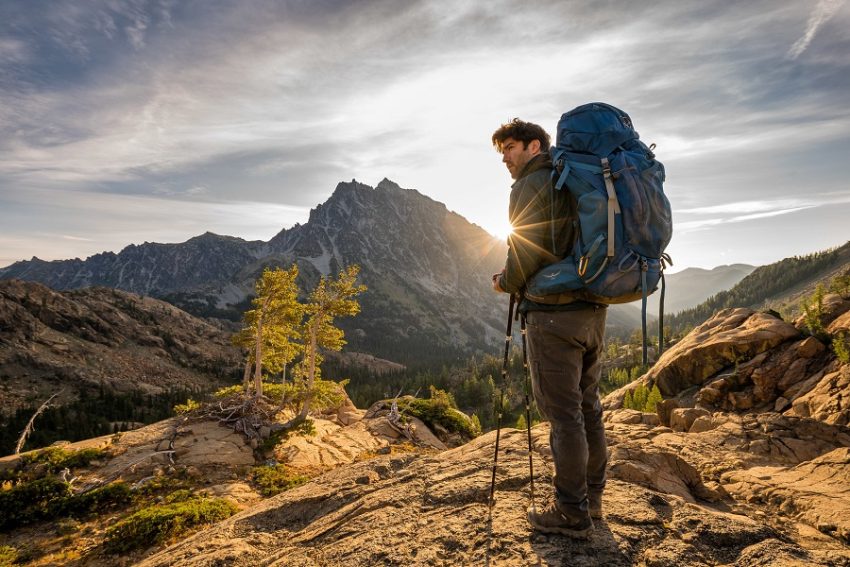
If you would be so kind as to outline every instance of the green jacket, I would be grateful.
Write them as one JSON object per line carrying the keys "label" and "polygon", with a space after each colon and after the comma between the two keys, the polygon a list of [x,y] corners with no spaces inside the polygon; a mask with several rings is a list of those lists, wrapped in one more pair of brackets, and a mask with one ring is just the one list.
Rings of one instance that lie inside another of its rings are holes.
{"label": "green jacket", "polygon": [[[577,223],[574,200],[568,191],[553,191],[551,177],[553,166],[549,152],[544,152],[534,157],[526,164],[513,184],[509,204],[509,218],[514,230],[508,239],[509,249],[503,274],[500,279],[501,288],[511,294],[521,293],[527,280],[541,268],[562,259],[572,249]],[[520,312],[535,310],[572,310],[588,306],[585,302],[577,302],[561,305],[542,305],[523,299],[520,305]]]}

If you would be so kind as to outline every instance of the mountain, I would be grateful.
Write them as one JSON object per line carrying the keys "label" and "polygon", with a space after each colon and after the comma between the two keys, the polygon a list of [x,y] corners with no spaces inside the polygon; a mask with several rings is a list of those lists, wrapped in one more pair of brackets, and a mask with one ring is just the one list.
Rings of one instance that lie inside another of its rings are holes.
{"label": "mountain", "polygon": [[803,256],[790,257],[774,263],[756,268],[731,289],[719,292],[698,305],[680,312],[665,320],[674,330],[695,326],[706,320],[719,310],[731,307],[768,308],[779,312],[788,317],[792,317],[799,312],[799,303],[801,298],[812,293],[818,284],[824,284],[827,288],[835,277],[844,274],[850,274],[850,241],[841,246]]}
{"label": "mountain", "polygon": [[[46,262],[37,258],[0,269],[0,279],[15,278],[39,282],[58,290],[103,286],[164,299],[195,315],[239,319],[253,292],[253,284],[264,268],[298,263],[302,289],[310,289],[321,275],[335,274],[344,265],[358,264],[362,267],[360,279],[369,289],[361,297],[362,312],[357,318],[340,321],[352,349],[406,364],[439,363],[476,351],[490,351],[499,345],[504,332],[507,297],[495,295],[490,288],[490,276],[502,268],[507,249],[505,244],[435,200],[385,179],[374,188],[355,181],[339,184],[329,199],[311,211],[307,222],[282,231],[266,243],[207,233],[178,244],[147,243],[129,246],[118,253],[105,252],[87,258]],[[613,306],[609,313],[608,332],[626,337],[640,323],[639,312],[630,306]]]}
{"label": "mountain", "polygon": [[355,181],[339,184],[329,199],[312,210],[307,223],[284,230],[268,242],[250,241],[207,233],[180,244],[147,243],[129,246],[117,254],[101,253],[84,260],[42,261],[36,258],[0,269],[0,278],[15,278],[38,281],[58,290],[95,286],[106,286],[167,300],[194,314],[238,319],[253,291],[253,283],[265,267],[299,264],[302,289],[310,289],[321,275],[334,274],[344,265],[359,264],[362,268],[360,280],[369,288],[361,297],[362,313],[357,318],[341,322],[352,348],[405,363],[467,352],[499,340],[507,299],[494,296],[489,286],[490,276],[502,266],[507,246],[476,225],[415,190],[403,189],[386,178],[374,188]]}
{"label": "mountain", "polygon": [[[745,264],[721,265],[710,270],[699,268],[687,268],[678,272],[665,275],[666,284],[664,308],[666,313],[675,313],[682,310],[694,307],[721,291],[729,289],[753,271],[757,267]],[[658,314],[660,293],[656,292],[648,300],[648,313]]]}

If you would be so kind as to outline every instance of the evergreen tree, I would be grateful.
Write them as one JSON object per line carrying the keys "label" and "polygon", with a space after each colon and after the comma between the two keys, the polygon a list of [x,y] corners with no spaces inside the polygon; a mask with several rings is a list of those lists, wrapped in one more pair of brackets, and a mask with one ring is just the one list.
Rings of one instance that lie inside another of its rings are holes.
{"label": "evergreen tree", "polygon": [[663,400],[663,397],[657,385],[653,385],[653,386],[650,392],[645,406],[644,411],[654,413],[657,409],[657,403]]}
{"label": "evergreen tree", "polygon": [[287,270],[279,269],[266,269],[256,283],[256,297],[253,301],[254,309],[245,312],[246,327],[234,336],[233,343],[247,349],[249,354],[243,379],[246,391],[249,391],[251,363],[253,362],[253,386],[257,397],[262,395],[262,371],[264,367],[270,375],[278,373],[300,353],[301,345],[296,341],[299,337],[298,327],[303,317],[304,308],[298,301],[298,288],[296,282],[298,266],[294,264]]}
{"label": "evergreen tree", "polygon": [[299,329],[304,341],[304,354],[299,371],[304,376],[306,393],[299,414],[287,425],[291,427],[304,421],[309,413],[313,387],[318,375],[321,358],[319,348],[339,351],[345,343],[343,331],[333,324],[336,317],[353,316],[360,312],[360,306],[354,297],[366,290],[366,286],[355,284],[360,267],[353,265],[341,271],[336,279],[322,277],[310,296],[308,303],[304,307],[306,318]]}

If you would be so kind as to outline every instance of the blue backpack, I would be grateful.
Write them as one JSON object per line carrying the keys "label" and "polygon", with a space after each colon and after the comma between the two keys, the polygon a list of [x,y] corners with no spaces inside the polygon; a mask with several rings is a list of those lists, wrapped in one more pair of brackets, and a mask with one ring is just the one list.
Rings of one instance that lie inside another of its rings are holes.
{"label": "blue backpack", "polygon": [[[672,236],[672,220],[670,204],[662,189],[665,176],[664,166],[656,160],[651,148],[640,141],[629,116],[623,111],[605,103],[588,103],[563,114],[558,124],[556,144],[551,151],[553,163],[553,190],[568,190],[575,199],[578,220],[577,235],[572,251],[562,260],[541,269],[527,281],[525,296],[538,303],[563,303],[579,299],[598,303],[613,304],[643,299],[644,360],[646,364],[646,298],[662,284],[661,309],[659,329],[663,330],[663,269],[670,259],[664,252]],[[664,342],[660,335],[659,349]]]}

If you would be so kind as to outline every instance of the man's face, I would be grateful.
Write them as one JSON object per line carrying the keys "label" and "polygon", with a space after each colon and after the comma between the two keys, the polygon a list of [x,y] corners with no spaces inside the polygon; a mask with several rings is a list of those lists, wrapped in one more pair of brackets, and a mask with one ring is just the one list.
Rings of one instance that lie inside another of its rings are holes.
{"label": "man's face", "polygon": [[537,140],[533,140],[524,147],[523,142],[515,140],[509,137],[504,140],[502,144],[502,149],[503,161],[506,165],[511,175],[512,179],[517,179],[517,176],[528,161],[536,155],[540,153],[540,142]]}

